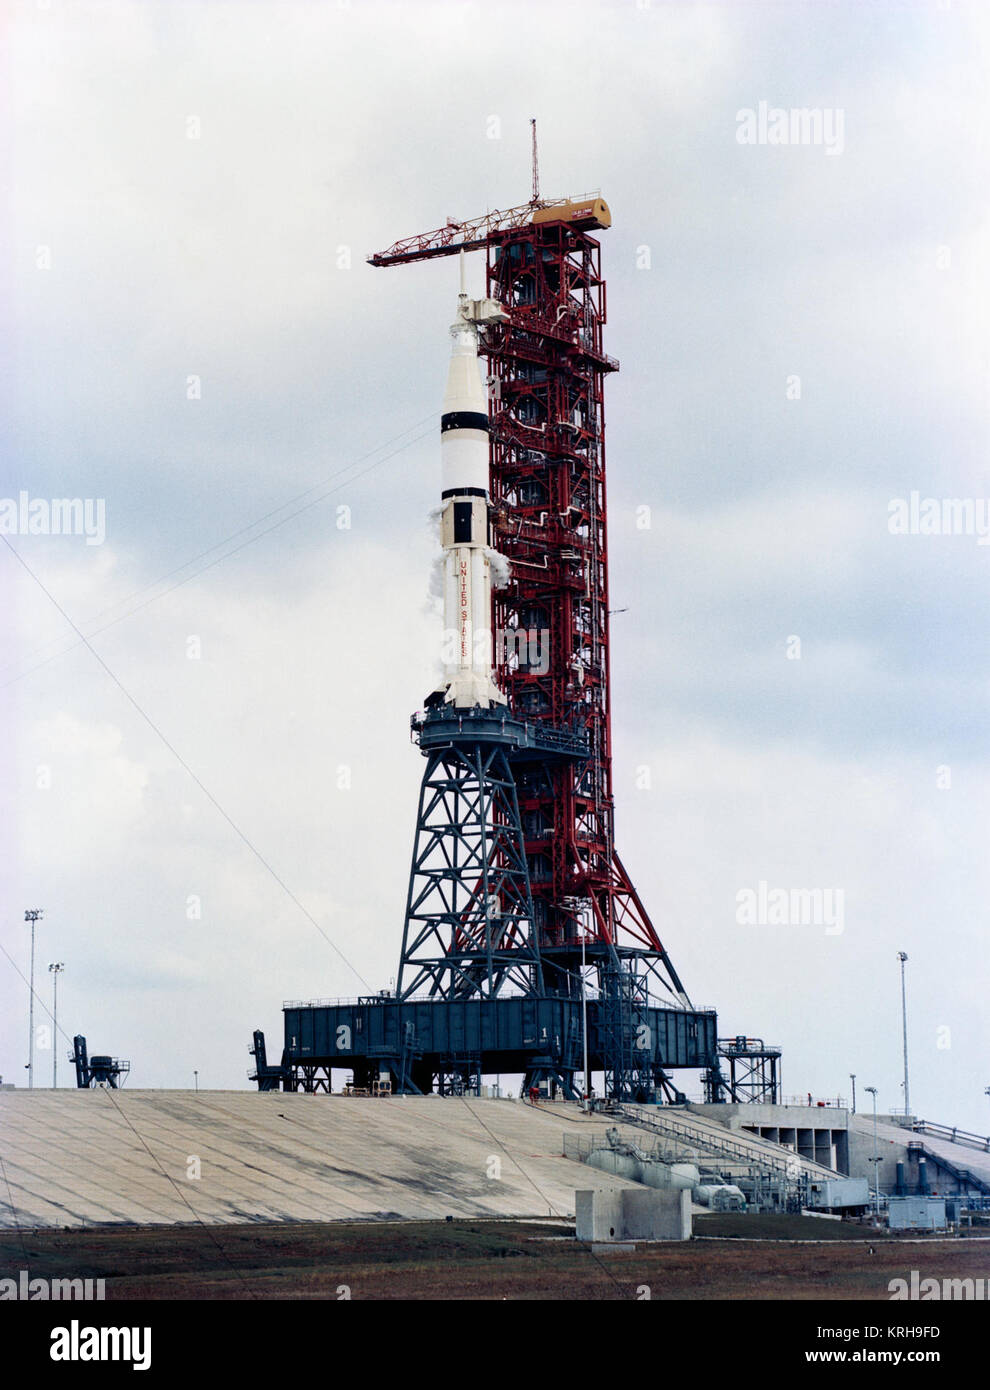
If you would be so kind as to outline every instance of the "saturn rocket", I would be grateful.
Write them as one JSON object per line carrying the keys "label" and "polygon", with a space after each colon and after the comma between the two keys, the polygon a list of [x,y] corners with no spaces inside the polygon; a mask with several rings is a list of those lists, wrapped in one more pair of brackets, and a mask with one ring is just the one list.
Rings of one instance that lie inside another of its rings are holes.
{"label": "saturn rocket", "polygon": [[495,300],[470,300],[463,289],[463,279],[456,320],[451,327],[452,349],[441,423],[443,587],[444,605],[444,680],[438,691],[445,703],[459,709],[506,704],[506,699],[493,682],[491,615],[492,562],[499,558],[489,545],[489,424],[487,390],[482,381],[478,354],[479,327],[508,317]]}

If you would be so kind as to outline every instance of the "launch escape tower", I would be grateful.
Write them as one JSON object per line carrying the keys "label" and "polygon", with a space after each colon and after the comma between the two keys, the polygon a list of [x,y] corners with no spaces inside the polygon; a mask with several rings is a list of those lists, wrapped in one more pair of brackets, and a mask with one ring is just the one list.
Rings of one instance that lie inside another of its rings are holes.
{"label": "launch escape tower", "polygon": [[[694,1008],[615,848],[611,757],[604,381],[619,365],[602,350],[606,302],[599,243],[591,233],[609,227],[611,216],[602,198],[540,200],[536,175],[531,203],[408,239],[369,259],[373,266],[390,266],[478,249],[487,252],[486,301],[469,301],[462,290],[455,337],[465,321],[475,324],[477,349],[487,364],[488,392],[468,401],[449,384],[441,427],[444,450],[443,535],[448,577],[472,573],[475,587],[460,597],[462,615],[483,591],[493,643],[494,698],[453,697],[457,689],[485,690],[485,671],[455,670],[411,723],[425,761],[396,991],[336,1005],[285,1004],[285,1045],[281,1068],[264,1063],[264,1036],[254,1035],[258,1086],[328,1091],[333,1067],[352,1069],[355,1086],[369,1089],[387,1074],[393,1092],[475,1091],[483,1075],[524,1073],[526,1087],[539,1084],[575,1099],[586,1045],[590,1072],[604,1072],[606,1096],[616,1100],[680,1099],[668,1073],[675,1068],[704,1069],[708,1098],[723,1099],[716,1015]],[[483,443],[482,464],[470,478],[459,462],[448,477],[447,457]],[[489,568],[499,556],[508,561],[508,581],[489,590]],[[445,614],[457,609],[450,589]]]}

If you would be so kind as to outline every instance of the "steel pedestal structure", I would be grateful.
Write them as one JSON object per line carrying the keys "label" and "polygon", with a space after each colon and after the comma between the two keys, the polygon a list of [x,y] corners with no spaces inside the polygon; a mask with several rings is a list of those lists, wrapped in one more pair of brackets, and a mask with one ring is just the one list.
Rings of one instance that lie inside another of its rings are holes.
{"label": "steel pedestal structure", "polygon": [[429,710],[413,727],[427,760],[420,796],[396,994],[401,1001],[422,995],[445,1000],[496,996],[503,987],[521,993],[543,993],[542,968],[532,925],[533,907],[515,784],[508,762],[508,753],[525,732],[499,710],[452,710],[443,706]]}
{"label": "steel pedestal structure", "polygon": [[[563,762],[588,756],[583,738],[513,717],[505,707],[462,709],[435,700],[423,715],[414,717],[411,728],[427,761],[420,793],[396,996],[400,1003],[424,997],[437,1003],[512,996],[538,998],[547,994],[538,936],[534,926],[534,906],[515,776],[510,760],[521,763]],[[524,1070],[526,1088],[544,1083],[576,1100],[574,1073],[578,1064],[572,1038],[570,1047],[537,1047]],[[439,1093],[479,1090],[484,1069],[482,1056],[469,1053],[448,1057],[434,1078]],[[419,1090],[411,1067],[395,1078],[397,1090]]]}

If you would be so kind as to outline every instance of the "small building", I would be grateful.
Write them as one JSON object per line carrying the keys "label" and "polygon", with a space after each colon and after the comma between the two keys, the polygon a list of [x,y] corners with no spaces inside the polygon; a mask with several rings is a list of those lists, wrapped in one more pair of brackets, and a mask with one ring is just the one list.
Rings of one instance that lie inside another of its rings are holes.
{"label": "small building", "polygon": [[944,1230],[946,1226],[946,1204],[945,1197],[915,1196],[892,1197],[887,1201],[890,1230]]}
{"label": "small building", "polygon": [[826,1210],[867,1208],[871,1201],[867,1179],[836,1178],[834,1179],[814,1179],[809,1183],[808,1207],[817,1210]]}

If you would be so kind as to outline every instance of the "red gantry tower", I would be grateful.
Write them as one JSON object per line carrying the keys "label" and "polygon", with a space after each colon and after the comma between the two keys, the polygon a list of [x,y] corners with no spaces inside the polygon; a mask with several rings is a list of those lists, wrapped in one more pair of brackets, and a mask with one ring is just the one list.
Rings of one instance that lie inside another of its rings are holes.
{"label": "red gantry tower", "polygon": [[656,978],[688,1008],[689,1000],[615,848],[611,753],[609,611],[604,380],[620,364],[602,350],[606,304],[598,241],[588,233],[610,225],[609,209],[599,197],[534,209],[528,224],[493,233],[488,240],[488,295],[508,309],[509,319],[485,335],[492,397],[490,461],[494,544],[511,562],[509,586],[495,594],[494,628],[505,635],[499,679],[515,714],[587,736],[588,760],[525,767],[516,774],[538,931],[545,964],[562,954],[569,966],[582,944],[642,955],[655,967]]}
{"label": "red gantry tower", "polygon": [[[619,365],[602,348],[607,299],[596,232],[611,226],[610,211],[601,196],[540,200],[536,175],[531,203],[404,240],[368,259],[374,266],[390,266],[483,248],[487,256],[487,296],[504,310],[481,331],[480,348],[488,369],[490,545],[510,563],[508,581],[492,595],[496,683],[506,696],[505,714],[521,740],[509,756],[533,910],[528,931],[501,936],[502,972],[485,975],[481,936],[492,933],[475,915],[470,931],[449,908],[430,922],[411,915],[426,895],[416,889],[416,849],[399,979],[432,980],[431,997],[463,998],[466,990],[491,999],[511,977],[503,959],[514,938],[537,961],[528,976],[541,997],[580,1000],[588,968],[596,974],[597,1047],[609,1094],[622,1098],[670,1089],[655,1045],[644,1045],[651,998],[693,1016],[691,1002],[616,850],[611,758],[608,557],[604,381]],[[441,728],[429,711],[418,730],[423,753],[431,757],[432,805],[437,806],[435,763]],[[431,828],[435,886],[452,877],[435,827]],[[432,943],[429,960],[415,956],[428,936]],[[565,1066],[561,1080],[566,1091],[574,1074]],[[449,959],[451,987],[439,982]],[[452,846],[460,830],[451,825]]]}

